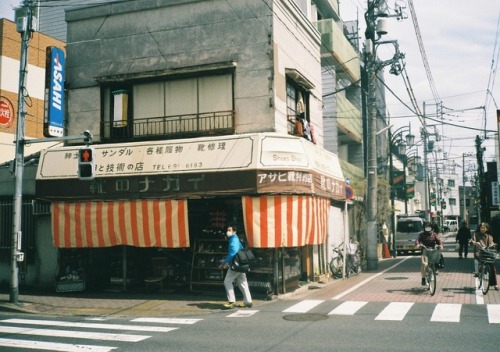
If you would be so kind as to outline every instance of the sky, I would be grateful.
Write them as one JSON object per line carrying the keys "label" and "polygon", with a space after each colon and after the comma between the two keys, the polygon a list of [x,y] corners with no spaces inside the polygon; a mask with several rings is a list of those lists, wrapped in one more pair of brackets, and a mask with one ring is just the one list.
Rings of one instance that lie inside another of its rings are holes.
{"label": "sky", "polygon": [[[406,73],[421,113],[425,110],[425,114],[438,121],[426,120],[427,125],[436,125],[442,141],[437,144],[446,154],[448,158],[462,164],[463,153],[473,152],[475,157],[475,139],[477,135],[484,137],[484,129],[491,131],[483,142],[485,161],[492,161],[496,156],[497,125],[496,110],[500,108],[500,78],[496,72],[498,67],[500,41],[499,37],[500,0],[412,0],[422,43],[436,95],[434,94],[425,69],[408,0],[397,2],[403,4],[407,18],[401,21],[394,18],[387,18],[388,33],[380,40],[398,40],[400,51],[405,54],[405,63]],[[398,98],[386,90],[387,110],[395,129],[410,124],[417,141],[421,137],[420,129],[423,125],[415,114],[402,75],[397,76],[391,75],[385,70],[386,84]],[[361,43],[364,43],[365,20],[364,16],[367,6],[367,0],[340,0],[340,14],[344,21],[359,19]],[[379,45],[379,52],[382,59],[391,58],[394,52],[393,45]],[[440,102],[443,107],[442,119],[436,112],[436,102]],[[395,0],[388,0],[387,3],[393,14]],[[475,158],[466,158],[474,162]],[[407,108],[401,100],[412,109]]]}
{"label": "sky", "polygon": [[[490,161],[496,158],[498,125],[496,119],[496,110],[500,108],[500,79],[497,73],[500,48],[499,30],[500,0],[412,0],[421,37],[436,95],[431,88],[422,59],[408,1],[398,0],[408,18],[399,21],[395,18],[387,18],[388,34],[381,40],[398,40],[400,51],[405,54],[405,66],[408,79],[421,112],[425,111],[430,118],[441,119],[436,113],[437,102],[443,105],[442,123],[426,119],[427,125],[436,125],[442,141],[437,144],[449,158],[461,163],[463,153],[475,152],[475,139],[477,135],[484,137],[484,129],[489,130],[482,144],[485,149],[485,160]],[[394,129],[411,124],[412,133],[420,140],[421,122],[414,112],[402,75],[393,76],[385,69],[386,84],[395,95],[386,90],[387,111]],[[361,46],[364,41],[364,15],[367,5],[367,0],[340,0],[340,14],[344,21],[359,19]],[[0,0],[0,17],[13,18],[13,7],[20,4],[22,0]],[[384,59],[392,57],[394,51],[391,45],[380,45],[379,50],[380,57]],[[390,9],[393,14],[395,0],[387,0]]]}

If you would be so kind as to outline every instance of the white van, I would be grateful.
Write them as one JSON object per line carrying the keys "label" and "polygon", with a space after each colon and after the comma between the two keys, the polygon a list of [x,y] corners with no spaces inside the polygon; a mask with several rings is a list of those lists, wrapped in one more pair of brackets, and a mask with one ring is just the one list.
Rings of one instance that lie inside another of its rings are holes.
{"label": "white van", "polygon": [[445,232],[450,231],[450,232],[454,232],[458,231],[458,222],[459,221],[455,220],[448,219],[444,221],[443,225],[443,229]]}
{"label": "white van", "polygon": [[415,243],[417,239],[419,234],[423,231],[423,219],[419,217],[407,217],[403,218],[399,218],[397,221],[395,242],[397,252],[405,254],[409,252],[420,252],[421,250],[416,248]]}

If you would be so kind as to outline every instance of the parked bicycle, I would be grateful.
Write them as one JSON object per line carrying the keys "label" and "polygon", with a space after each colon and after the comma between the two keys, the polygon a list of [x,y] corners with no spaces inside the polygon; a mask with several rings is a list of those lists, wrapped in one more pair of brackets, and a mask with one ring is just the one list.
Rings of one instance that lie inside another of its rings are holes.
{"label": "parked bicycle", "polygon": [[423,248],[423,253],[427,258],[427,266],[424,277],[426,281],[426,286],[429,292],[432,297],[435,293],[437,285],[437,281],[436,266],[439,262],[441,257],[441,250],[437,248],[433,249],[434,248],[429,248],[422,244],[419,245]]}
{"label": "parked bicycle", "polygon": [[[347,259],[345,262],[345,277],[349,278],[351,274],[358,274],[362,271],[360,250],[359,243],[355,242],[351,242],[345,246],[347,253]],[[330,263],[330,269],[333,277],[338,278],[343,278],[344,262],[344,241],[338,247],[333,248],[333,252],[332,257]]]}
{"label": "parked bicycle", "polygon": [[483,247],[480,242],[476,242],[480,247],[480,254],[478,266],[478,281],[477,288],[481,290],[484,296],[488,293],[490,285],[491,265],[493,265],[495,261],[496,254],[495,245],[488,248]]}

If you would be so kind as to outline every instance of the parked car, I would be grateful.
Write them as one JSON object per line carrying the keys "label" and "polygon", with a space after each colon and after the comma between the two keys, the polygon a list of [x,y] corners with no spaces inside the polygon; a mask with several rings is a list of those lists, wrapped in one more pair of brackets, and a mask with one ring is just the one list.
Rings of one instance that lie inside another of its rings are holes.
{"label": "parked car", "polygon": [[456,220],[445,220],[443,224],[443,230],[446,232],[450,232],[448,231],[454,232],[458,231],[458,221]]}
{"label": "parked car", "polygon": [[409,252],[413,252],[414,253],[422,251],[416,248],[415,243],[418,236],[423,230],[423,219],[419,217],[406,217],[404,218],[400,218],[397,220],[396,233],[395,243],[397,252],[405,254]]}

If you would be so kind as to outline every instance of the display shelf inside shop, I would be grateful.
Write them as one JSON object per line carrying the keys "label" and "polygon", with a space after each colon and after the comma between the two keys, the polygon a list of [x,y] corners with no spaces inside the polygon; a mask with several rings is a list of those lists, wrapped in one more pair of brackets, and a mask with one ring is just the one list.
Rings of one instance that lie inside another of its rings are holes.
{"label": "display shelf inside shop", "polygon": [[57,278],[55,285],[55,290],[59,293],[84,291],[86,287],[85,272],[82,255],[78,254],[72,254],[70,255],[62,255],[60,259],[60,273]]}
{"label": "display shelf inside shop", "polygon": [[191,271],[190,290],[194,292],[201,292],[212,291],[214,287],[223,286],[224,272],[223,270],[218,269],[219,263],[227,254],[227,241],[222,239],[199,239],[195,241],[193,253]]}

